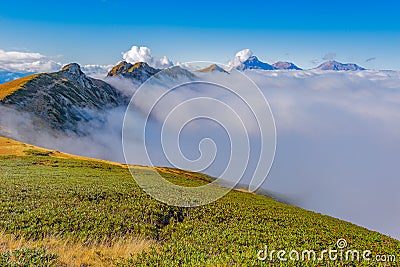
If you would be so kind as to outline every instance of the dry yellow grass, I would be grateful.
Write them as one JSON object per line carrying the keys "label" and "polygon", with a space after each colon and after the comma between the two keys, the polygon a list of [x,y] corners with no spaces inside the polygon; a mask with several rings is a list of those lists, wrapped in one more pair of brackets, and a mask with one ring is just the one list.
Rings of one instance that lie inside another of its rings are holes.
{"label": "dry yellow grass", "polygon": [[32,79],[33,79],[38,76],[38,74],[35,74],[31,75],[18,79],[2,84],[0,84],[0,100],[2,100],[7,96],[18,90],[29,81]]}
{"label": "dry yellow grass", "polygon": [[200,72],[209,72],[215,69],[216,68],[216,64],[214,64],[210,65],[210,66],[203,69],[197,70],[195,71]]}
{"label": "dry yellow grass", "polygon": [[239,188],[235,189],[234,190],[241,192],[252,194],[256,194],[253,192],[251,192],[245,189]]}
{"label": "dry yellow grass", "polygon": [[196,173],[186,170],[177,169],[166,167],[155,167],[156,170],[160,172],[167,173],[175,175],[182,176],[190,178],[199,178],[199,177],[198,173]]}
{"label": "dry yellow grass", "polygon": [[26,151],[31,149],[36,150],[42,152],[50,152],[52,157],[68,159],[68,158],[73,159],[86,160],[106,163],[119,166],[124,168],[128,167],[124,164],[118,163],[106,160],[96,159],[80,156],[70,154],[57,151],[50,150],[27,144],[4,137],[0,137],[0,156],[9,156],[7,155],[22,156],[27,155]]}
{"label": "dry yellow grass", "polygon": [[98,242],[90,244],[86,244],[80,243],[70,240],[61,239],[57,237],[50,237],[37,241],[32,241],[21,238],[17,238],[13,235],[0,233],[0,252],[24,248],[46,248],[48,253],[53,253],[59,255],[57,261],[59,265],[66,266],[96,266],[103,267],[113,266],[113,261],[120,259],[124,259],[148,249],[151,246],[156,244],[155,241],[137,238],[125,239],[122,238],[105,242]]}
{"label": "dry yellow grass", "polygon": [[[96,159],[87,157],[79,156],[57,151],[46,149],[32,145],[27,144],[5,137],[0,136],[0,156],[24,156],[28,154],[24,151],[31,150],[36,150],[42,152],[51,152],[50,156],[55,158],[72,159],[85,160],[105,163],[114,165],[119,166],[123,168],[128,168],[128,165],[106,160]],[[162,172],[174,174],[179,174],[183,171],[168,168],[145,166],[129,164],[130,169],[131,168],[147,170],[157,170]],[[195,173],[191,173],[188,171],[184,172],[188,177],[195,176]]]}
{"label": "dry yellow grass", "polygon": [[23,151],[25,151],[29,149],[34,149],[42,152],[46,152],[47,150],[30,145],[25,144],[8,138],[2,137],[0,137],[0,155],[4,156],[7,155],[23,156],[27,154]]}

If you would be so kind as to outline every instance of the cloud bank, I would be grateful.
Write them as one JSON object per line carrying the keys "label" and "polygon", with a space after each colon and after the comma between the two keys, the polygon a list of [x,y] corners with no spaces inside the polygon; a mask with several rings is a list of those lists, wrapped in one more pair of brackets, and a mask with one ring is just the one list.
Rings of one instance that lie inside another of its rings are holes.
{"label": "cloud bank", "polygon": [[10,51],[0,50],[0,69],[3,69],[11,71],[36,72],[50,72],[59,70],[61,68],[61,64],[54,61],[50,58],[39,53],[38,53]]}
{"label": "cloud bank", "polygon": [[149,48],[144,46],[138,47],[140,46],[132,46],[130,50],[125,52],[122,52],[123,59],[127,62],[133,64],[139,62],[145,62],[149,64],[151,66],[155,68],[164,68],[168,67],[173,66],[173,63],[166,56],[160,57],[162,58],[153,57]]}
{"label": "cloud bank", "polygon": [[265,93],[270,102],[276,120],[278,135],[278,146],[274,165],[263,188],[282,195],[286,201],[304,208],[341,218],[400,239],[398,225],[400,221],[399,200],[396,196],[400,183],[398,176],[400,169],[397,160],[400,154],[400,72],[376,72],[372,71],[337,73],[322,73],[305,71],[292,73],[248,73]]}
{"label": "cloud bank", "polygon": [[113,65],[103,65],[89,64],[81,67],[82,71],[87,75],[94,78],[101,79],[102,79],[107,76],[108,72],[115,66]]}
{"label": "cloud bank", "polygon": [[[0,70],[5,70],[10,72],[27,73],[33,73],[54,72],[60,70],[63,65],[62,63],[54,61],[53,57],[49,57],[38,53],[24,52],[10,51],[0,50]],[[105,77],[110,69],[111,70],[114,65],[104,65],[89,64],[81,66],[83,72],[92,77],[101,79]]]}
{"label": "cloud bank", "polygon": [[334,60],[336,57],[336,53],[329,53],[325,55],[321,58],[324,60]]}
{"label": "cloud bank", "polygon": [[376,59],[376,57],[372,57],[367,59],[366,58],[365,62],[369,62],[377,60]]}

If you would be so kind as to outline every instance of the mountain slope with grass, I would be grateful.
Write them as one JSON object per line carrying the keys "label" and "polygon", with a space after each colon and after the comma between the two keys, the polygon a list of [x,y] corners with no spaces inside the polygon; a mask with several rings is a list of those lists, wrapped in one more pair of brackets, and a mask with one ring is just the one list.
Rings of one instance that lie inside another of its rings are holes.
{"label": "mountain slope with grass", "polygon": [[[224,266],[270,266],[271,262],[257,260],[257,253],[266,245],[271,249],[288,251],[293,250],[312,249],[319,251],[335,247],[338,239],[345,238],[350,249],[370,250],[375,254],[395,255],[399,258],[400,242],[383,235],[334,218],[305,210],[278,202],[268,197],[240,191],[232,191],[224,197],[209,205],[195,208],[181,208],[169,206],[154,200],[139,188],[125,165],[83,158],[35,147],[0,137],[0,181],[0,242],[0,266],[10,266],[17,261],[25,263],[17,266]],[[159,173],[173,183],[191,186],[201,185],[211,180],[206,175],[166,168],[158,168]],[[271,264],[282,266],[319,266],[333,263],[312,261],[292,263],[275,261]],[[144,177],[152,174],[149,167],[129,166],[134,175]],[[370,266],[363,262],[353,262],[360,266]]]}

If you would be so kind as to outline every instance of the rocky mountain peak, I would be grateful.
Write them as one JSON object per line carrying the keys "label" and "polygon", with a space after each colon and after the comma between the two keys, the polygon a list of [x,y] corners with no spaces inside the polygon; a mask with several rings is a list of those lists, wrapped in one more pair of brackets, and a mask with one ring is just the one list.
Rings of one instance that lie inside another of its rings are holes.
{"label": "rocky mountain peak", "polygon": [[216,64],[213,64],[208,67],[198,70],[196,71],[199,72],[218,72],[229,73],[226,71],[221,67]]}
{"label": "rocky mountain peak", "polygon": [[272,70],[276,69],[276,68],[269,64],[261,61],[255,56],[253,55],[236,67],[236,69],[241,70],[253,69],[268,70]]}
{"label": "rocky mountain peak", "polygon": [[79,76],[84,75],[84,74],[81,69],[79,64],[75,63],[71,63],[69,64],[64,66],[61,70],[62,71],[72,75]]}
{"label": "rocky mountain peak", "polygon": [[153,68],[146,63],[144,62],[138,62],[134,64],[129,63],[125,61],[122,61],[119,63],[110,70],[107,76],[110,77],[117,76],[121,76],[126,78],[130,78],[139,82],[143,82],[149,78],[150,77],[159,72],[161,70]]}
{"label": "rocky mountain peak", "polygon": [[254,62],[258,62],[260,60],[256,57],[258,56],[253,56],[255,55],[251,56],[246,60],[250,62],[256,61]]}
{"label": "rocky mountain peak", "polygon": [[271,65],[277,69],[282,70],[301,70],[301,68],[300,68],[293,63],[284,61],[279,61]]}
{"label": "rocky mountain peak", "polygon": [[132,65],[132,64],[126,62],[126,61],[122,61],[115,66],[109,71],[108,76],[115,76],[121,73],[123,73],[127,71]]}
{"label": "rocky mountain peak", "polygon": [[365,70],[365,68],[361,67],[356,64],[352,63],[342,63],[335,61],[327,61],[318,66],[316,69],[323,70],[345,71],[352,71],[361,70]]}

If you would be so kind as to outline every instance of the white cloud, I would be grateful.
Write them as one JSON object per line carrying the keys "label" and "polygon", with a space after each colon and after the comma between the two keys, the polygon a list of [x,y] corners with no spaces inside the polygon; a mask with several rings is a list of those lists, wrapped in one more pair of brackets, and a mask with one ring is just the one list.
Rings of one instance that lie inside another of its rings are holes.
{"label": "white cloud", "polygon": [[18,52],[14,51],[8,51],[0,50],[0,60],[4,61],[17,62],[21,60],[40,60],[45,58],[45,56],[44,56],[39,53]]}
{"label": "white cloud", "polygon": [[89,64],[81,67],[82,71],[87,75],[94,78],[102,79],[102,78],[106,77],[107,73],[112,69],[114,65],[101,65]]}
{"label": "white cloud", "polygon": [[160,57],[162,58],[153,57],[149,48],[144,46],[138,47],[140,46],[132,46],[130,50],[122,53],[123,59],[129,63],[145,62],[149,64],[151,66],[155,68],[164,68],[172,66],[173,64],[166,56]]}
{"label": "white cloud", "polygon": [[60,63],[54,61],[50,58],[39,53],[38,53],[10,51],[0,50],[0,68],[11,71],[28,72],[47,72],[56,71],[60,69],[61,65]]}
{"label": "white cloud", "polygon": [[253,54],[253,52],[249,49],[244,49],[238,52],[237,52],[234,58],[228,62],[228,65],[232,67],[240,66],[243,62],[250,58]]}
{"label": "white cloud", "polygon": [[324,60],[334,60],[336,57],[336,53],[330,52],[332,53],[328,53],[321,58]]}

